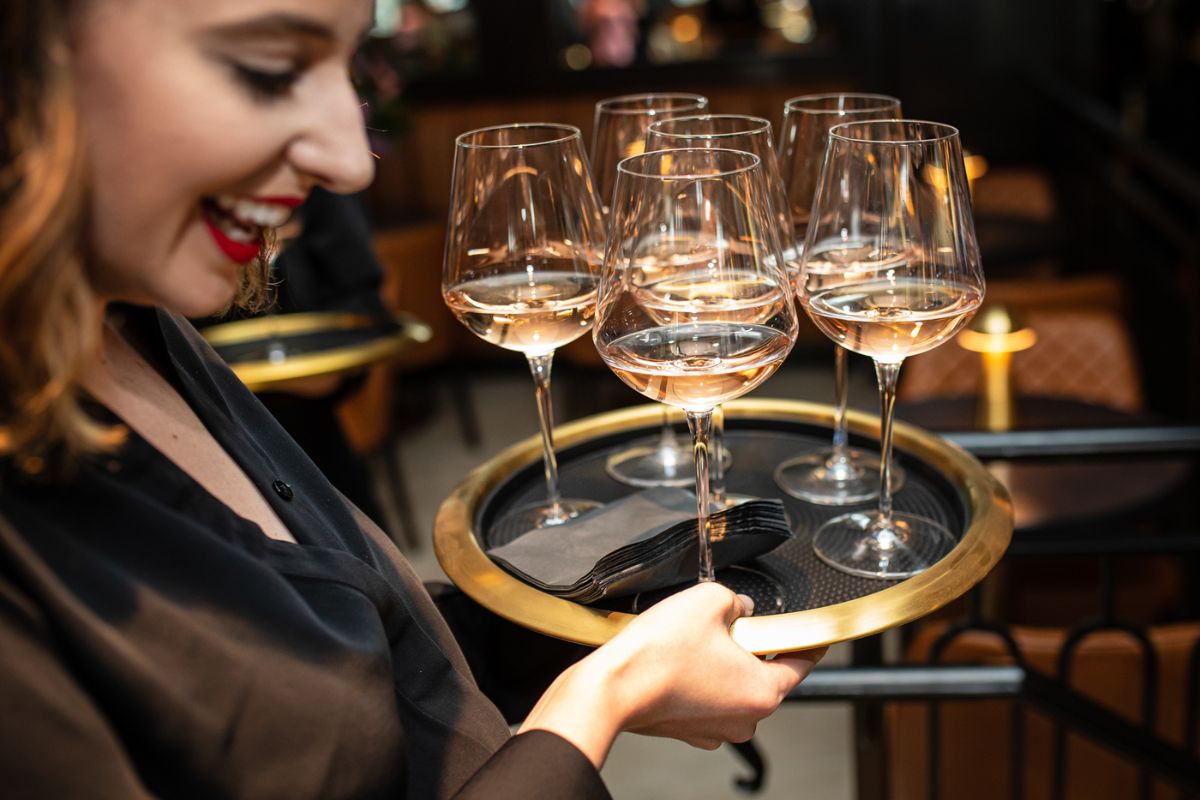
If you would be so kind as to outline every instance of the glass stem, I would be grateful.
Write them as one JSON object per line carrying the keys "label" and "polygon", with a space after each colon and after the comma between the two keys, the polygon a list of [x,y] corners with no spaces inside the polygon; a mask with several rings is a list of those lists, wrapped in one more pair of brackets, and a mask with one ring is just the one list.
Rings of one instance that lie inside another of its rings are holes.
{"label": "glass stem", "polygon": [[726,491],[724,471],[724,416],[722,407],[718,405],[710,412],[712,421],[711,428],[709,499],[710,504],[717,509],[724,509],[726,502]]}
{"label": "glass stem", "polygon": [[890,528],[892,517],[892,490],[891,486],[892,460],[893,418],[895,409],[897,380],[902,362],[887,363],[876,361],[875,365],[880,392],[881,412],[881,449],[880,472],[879,523]]}
{"label": "glass stem", "polygon": [[528,361],[535,384],[535,390],[543,449],[543,457],[547,494],[547,519],[561,521],[564,517],[560,503],[560,495],[558,485],[558,472],[553,439],[553,420],[552,399],[550,388],[553,352],[537,356],[528,356]]}
{"label": "glass stem", "polygon": [[696,477],[697,518],[698,522],[697,528],[699,540],[699,581],[704,582],[715,580],[714,574],[709,533],[709,489],[710,443],[712,431],[712,409],[705,411],[687,411],[687,419],[693,438],[693,447]]}
{"label": "glass stem", "polygon": [[848,457],[848,437],[847,420],[848,398],[848,357],[847,352],[842,346],[835,346],[835,420],[832,447],[831,464],[843,463]]}

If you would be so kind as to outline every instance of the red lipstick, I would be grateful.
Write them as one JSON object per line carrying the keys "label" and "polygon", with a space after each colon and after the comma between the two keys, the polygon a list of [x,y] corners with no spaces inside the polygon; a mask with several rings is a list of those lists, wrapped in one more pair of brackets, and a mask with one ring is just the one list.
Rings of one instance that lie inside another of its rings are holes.
{"label": "red lipstick", "polygon": [[240,264],[246,264],[258,257],[262,249],[261,241],[249,242],[239,242],[229,237],[210,219],[206,215],[205,222],[210,234],[218,246],[229,259]]}
{"label": "red lipstick", "polygon": [[250,198],[255,202],[286,206],[290,208],[295,208],[301,205],[305,201],[305,197],[291,196],[265,196],[263,197],[256,197]]}

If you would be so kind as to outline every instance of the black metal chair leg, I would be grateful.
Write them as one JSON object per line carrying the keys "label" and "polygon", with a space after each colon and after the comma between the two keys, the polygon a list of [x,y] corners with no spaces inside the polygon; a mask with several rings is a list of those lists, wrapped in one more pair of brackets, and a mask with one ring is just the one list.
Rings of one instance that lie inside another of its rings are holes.
{"label": "black metal chair leg", "polygon": [[376,458],[381,465],[387,489],[387,502],[398,529],[393,534],[393,538],[403,551],[410,553],[420,549],[424,542],[413,513],[413,505],[409,497],[404,468],[397,436],[388,439],[376,454]]}
{"label": "black metal chair leg", "polygon": [[752,738],[744,743],[731,743],[730,745],[735,753],[741,758],[752,771],[752,775],[737,777],[734,781],[736,788],[747,794],[758,794],[764,786],[766,774],[766,764],[762,753]]}
{"label": "black metal chair leg", "polygon": [[449,374],[448,388],[451,394],[452,405],[464,442],[471,448],[479,447],[481,441],[481,435],[478,416],[475,410],[473,394],[468,377],[461,370],[451,367]]}

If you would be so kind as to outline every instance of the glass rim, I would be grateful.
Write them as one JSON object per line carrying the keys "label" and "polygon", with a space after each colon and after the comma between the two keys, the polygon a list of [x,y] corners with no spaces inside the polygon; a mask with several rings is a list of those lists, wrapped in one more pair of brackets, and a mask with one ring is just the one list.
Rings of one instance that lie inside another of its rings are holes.
{"label": "glass rim", "polygon": [[[710,139],[761,134],[770,132],[772,127],[771,122],[765,118],[750,115],[736,114],[700,114],[681,117],[675,117],[654,121],[647,130],[647,137],[651,134],[682,139]],[[668,126],[674,123],[685,122],[691,120],[717,120],[719,119],[730,119],[743,120],[754,123],[755,127],[744,130],[701,133],[681,132],[669,132],[662,130],[660,126]]]}
{"label": "glass rim", "polygon": [[[855,114],[884,112],[890,108],[900,109],[901,105],[899,98],[884,94],[875,93],[831,92],[796,96],[785,101],[784,106],[785,113],[792,111],[813,114],[827,114],[843,116]],[[849,108],[823,108],[807,106],[803,103],[833,99],[876,100],[877,104],[868,106]]]}
{"label": "glass rim", "polygon": [[650,115],[688,108],[684,103],[677,106],[673,104],[663,108],[631,107],[622,107],[621,104],[630,104],[655,98],[671,100],[691,101],[698,111],[708,107],[710,101],[706,96],[692,93],[680,92],[648,92],[622,95],[606,98],[596,102],[595,109],[597,113],[601,112],[613,114],[640,115]]}
{"label": "glass rim", "polygon": [[[490,149],[520,149],[557,144],[574,139],[583,140],[580,128],[563,123],[536,122],[513,123],[481,127],[459,134],[455,139],[456,148],[487,150]],[[520,143],[492,143],[467,141],[472,137],[504,131],[521,129],[534,130],[540,128],[549,131],[559,131],[558,135],[551,136],[542,140]]]}
{"label": "glass rim", "polygon": [[[749,172],[760,167],[762,159],[757,155],[748,151],[725,148],[678,148],[648,151],[621,160],[617,165],[618,175],[625,174],[633,177],[675,181],[712,179],[723,178]],[[711,158],[723,157],[727,154],[732,154],[739,159],[749,158],[749,162],[734,167],[706,173],[693,173],[664,175],[660,173],[652,173],[635,169],[639,162],[648,160],[653,156],[661,156],[666,155],[677,156],[682,153],[691,153],[704,154]]]}
{"label": "glass rim", "polygon": [[[847,122],[833,126],[829,131],[830,138],[848,142],[887,145],[909,145],[926,144],[951,141],[959,137],[959,130],[949,124],[926,120],[908,119],[891,119],[887,120],[870,120]],[[855,129],[885,125],[917,125],[927,129],[930,134],[908,138],[873,139],[853,135]]]}

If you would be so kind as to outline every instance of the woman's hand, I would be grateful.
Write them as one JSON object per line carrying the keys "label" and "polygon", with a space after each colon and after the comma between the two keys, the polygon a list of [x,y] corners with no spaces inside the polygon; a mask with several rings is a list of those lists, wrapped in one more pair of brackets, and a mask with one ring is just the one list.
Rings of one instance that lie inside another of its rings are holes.
{"label": "woman's hand", "polygon": [[758,721],[772,713],[791,689],[804,679],[824,653],[824,649],[778,656],[768,661],[754,656],[733,641],[728,630],[735,619],[753,611],[748,600],[715,583],[704,583],[672,596],[635,618],[618,636],[561,675],[534,708],[521,729],[546,729],[575,743],[599,768],[617,734],[623,730],[678,739],[711,750],[723,743],[747,741],[753,734]]}

